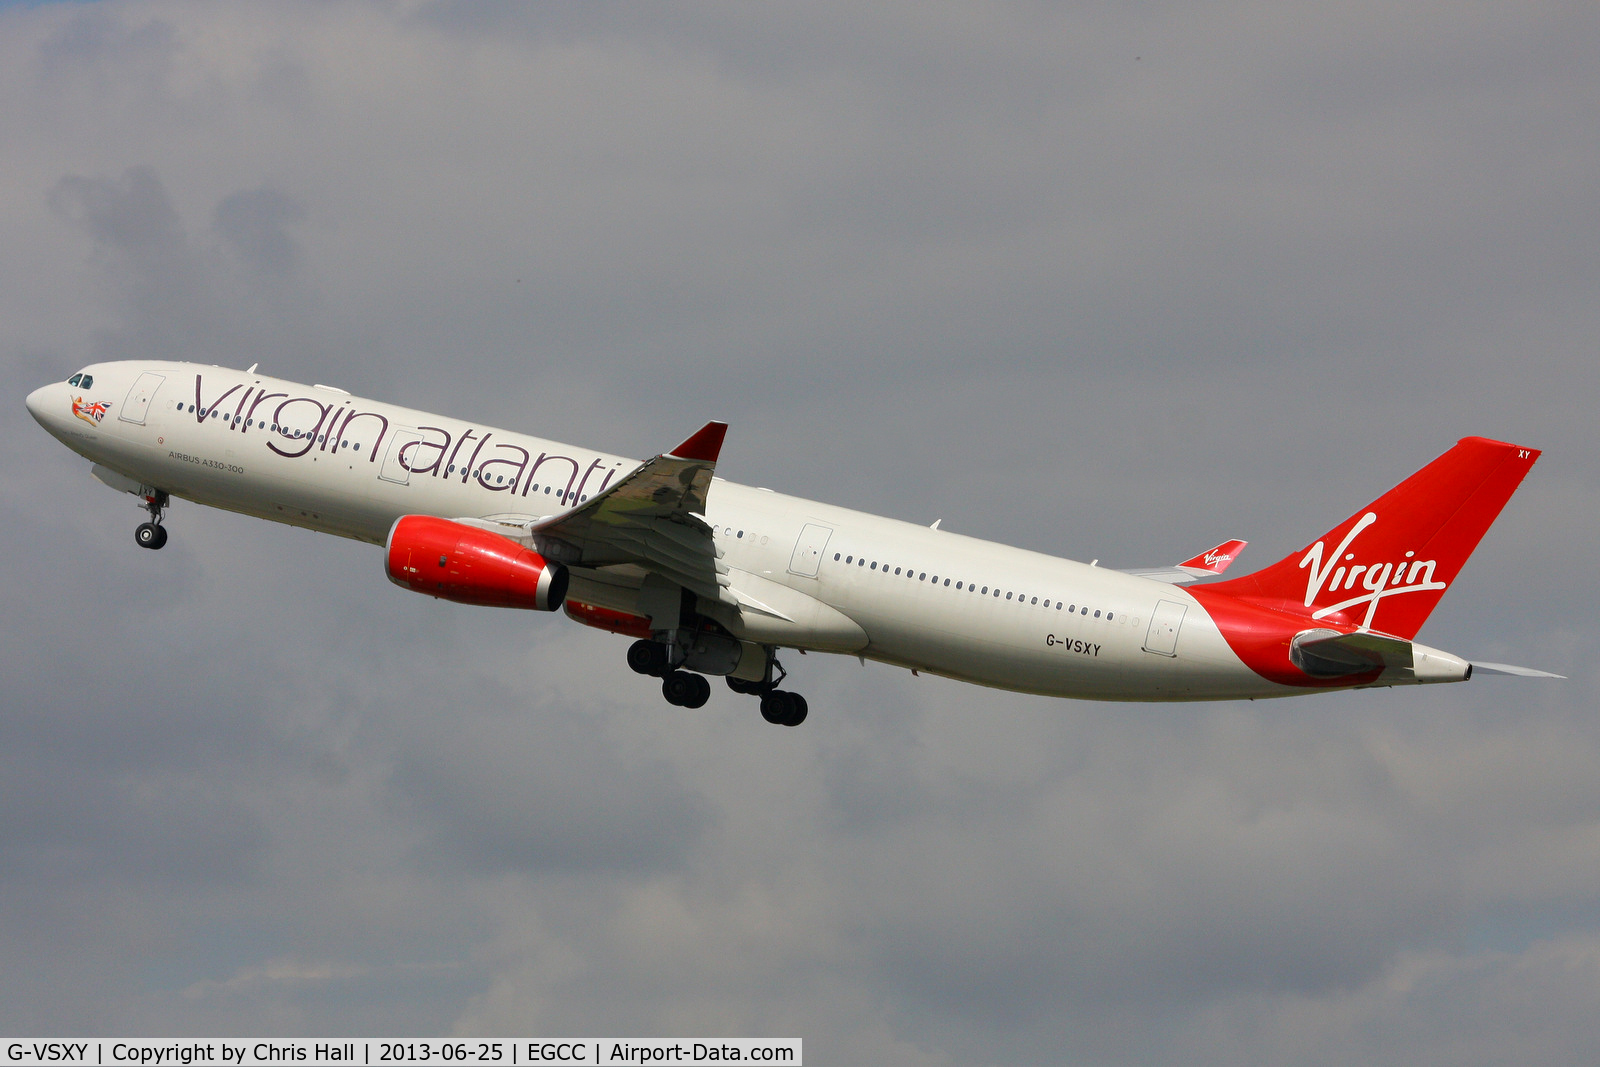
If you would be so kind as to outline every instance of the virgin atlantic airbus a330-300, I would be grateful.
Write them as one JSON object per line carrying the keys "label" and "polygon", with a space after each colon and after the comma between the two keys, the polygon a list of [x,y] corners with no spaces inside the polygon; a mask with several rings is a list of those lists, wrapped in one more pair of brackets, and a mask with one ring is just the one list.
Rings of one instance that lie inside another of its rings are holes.
{"label": "virgin atlantic airbus a330-300", "polygon": [[1179,588],[1223,571],[1245,543],[1232,540],[1173,567],[1121,572],[723,481],[713,474],[727,426],[711,421],[677,447],[644,462],[358,398],[334,387],[301,385],[244,371],[174,362],[115,362],[96,365],[31,393],[26,406],[43,428],[89,461],[101,482],[140,497],[150,519],[135,530],[138,545],[157,550],[166,542],[165,509],[176,498],[383,545],[386,575],[407,590],[468,604],[564,612],[582,624],[634,638],[626,659],[633,671],[658,678],[669,703],[700,708],[719,674],[736,693],[758,696],[765,720],[793,727],[807,717],[805,698],[784,689],[779,649],[843,653],[1006,690],[1101,700],[1160,701],[1279,697],[1339,689],[1465,681],[1476,672],[1558,677],[1526,668],[1469,661],[1412,640],[1539,455],[1535,449],[1470,437],[1300,551],[1248,577]]}

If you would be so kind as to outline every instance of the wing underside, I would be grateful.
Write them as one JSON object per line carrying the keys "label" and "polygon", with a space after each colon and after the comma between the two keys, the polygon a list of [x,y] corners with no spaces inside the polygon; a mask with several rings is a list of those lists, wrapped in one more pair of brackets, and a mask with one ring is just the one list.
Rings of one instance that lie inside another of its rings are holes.
{"label": "wing underside", "polygon": [[567,564],[595,568],[632,564],[696,595],[714,600],[727,599],[728,571],[703,515],[726,425],[713,421],[672,451],[654,457],[577,508],[527,525],[527,537]]}

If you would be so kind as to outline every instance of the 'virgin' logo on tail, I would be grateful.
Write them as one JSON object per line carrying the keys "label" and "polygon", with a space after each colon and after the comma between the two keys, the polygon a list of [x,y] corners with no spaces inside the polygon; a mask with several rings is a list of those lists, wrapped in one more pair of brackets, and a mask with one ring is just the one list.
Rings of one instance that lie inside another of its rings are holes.
{"label": "'virgin' logo on tail", "polygon": [[1448,583],[1433,580],[1437,560],[1416,560],[1414,552],[1407,551],[1403,560],[1378,564],[1355,564],[1356,553],[1349,550],[1358,536],[1379,519],[1376,513],[1368,512],[1353,526],[1324,563],[1325,542],[1319,541],[1308,550],[1298,567],[1309,568],[1304,606],[1311,607],[1324,592],[1341,593],[1360,588],[1364,593],[1323,606],[1313,613],[1313,618],[1320,619],[1361,604],[1368,606],[1360,628],[1369,630],[1378,604],[1388,597],[1410,593],[1445,590]]}

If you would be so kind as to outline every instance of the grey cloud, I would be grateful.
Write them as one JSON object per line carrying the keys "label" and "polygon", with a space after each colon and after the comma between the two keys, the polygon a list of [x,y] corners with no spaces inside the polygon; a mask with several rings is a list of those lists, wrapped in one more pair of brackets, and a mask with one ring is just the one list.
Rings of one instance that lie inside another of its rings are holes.
{"label": "grey cloud", "polygon": [[468,729],[452,728],[417,739],[400,757],[391,782],[397,801],[434,829],[422,859],[488,873],[590,872],[613,871],[634,873],[683,865],[701,833],[708,815],[694,794],[675,781],[668,766],[650,757],[627,759],[599,733],[596,722],[564,701],[542,701],[532,706],[508,693],[490,703],[518,709],[513,715],[480,714]]}
{"label": "grey cloud", "polygon": [[178,216],[154,170],[147,166],[130,167],[120,179],[93,179],[77,176],[64,177],[50,194],[51,205],[62,215],[82,226],[99,245],[145,265],[170,267],[182,258],[184,237]]}
{"label": "grey cloud", "polygon": [[275,279],[286,278],[295,268],[299,255],[291,230],[292,225],[303,221],[307,215],[304,207],[292,197],[270,187],[233,193],[221,200],[215,210],[213,224],[226,243],[251,271]]}

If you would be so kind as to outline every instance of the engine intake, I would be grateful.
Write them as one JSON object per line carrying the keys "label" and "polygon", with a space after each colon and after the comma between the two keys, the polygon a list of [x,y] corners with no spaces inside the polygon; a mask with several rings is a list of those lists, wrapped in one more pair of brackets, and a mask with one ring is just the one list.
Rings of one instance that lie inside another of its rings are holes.
{"label": "engine intake", "polygon": [[395,521],[386,544],[386,569],[390,580],[412,591],[465,604],[554,611],[563,605],[570,577],[565,567],[504,536],[491,531],[431,516],[407,515]]}

